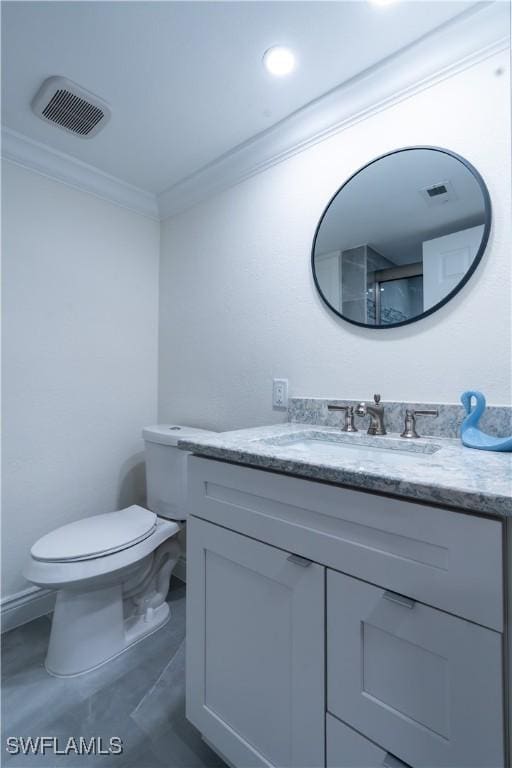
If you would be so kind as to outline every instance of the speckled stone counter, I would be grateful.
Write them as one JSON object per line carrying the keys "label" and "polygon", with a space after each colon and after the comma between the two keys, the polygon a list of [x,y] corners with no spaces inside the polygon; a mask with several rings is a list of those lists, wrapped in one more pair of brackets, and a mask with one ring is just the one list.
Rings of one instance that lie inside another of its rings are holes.
{"label": "speckled stone counter", "polygon": [[[415,440],[403,440],[396,433],[369,439],[364,431],[353,434],[342,433],[339,429],[299,423],[289,423],[279,425],[226,432],[207,438],[179,441],[179,447],[203,456],[366,490],[388,494],[503,517],[512,516],[512,454],[478,451],[463,447],[459,440],[437,437]],[[377,441],[384,441],[390,450],[366,450],[368,446],[377,447]],[[349,450],[340,449],[339,439]]]}

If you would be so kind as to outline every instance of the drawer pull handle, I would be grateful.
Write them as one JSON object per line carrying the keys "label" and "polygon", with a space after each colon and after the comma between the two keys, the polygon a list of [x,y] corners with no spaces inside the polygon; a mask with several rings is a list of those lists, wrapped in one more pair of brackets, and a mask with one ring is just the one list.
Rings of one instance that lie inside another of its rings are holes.
{"label": "drawer pull handle", "polygon": [[413,608],[416,602],[415,600],[394,592],[386,590],[383,595],[384,598],[391,601],[401,605],[409,609]]}
{"label": "drawer pull handle", "polygon": [[294,564],[298,565],[302,567],[307,567],[311,565],[312,561],[295,554],[292,554],[287,557],[288,561]]}
{"label": "drawer pull handle", "polygon": [[392,755],[393,754],[387,753],[382,763],[383,768],[410,768],[410,766]]}

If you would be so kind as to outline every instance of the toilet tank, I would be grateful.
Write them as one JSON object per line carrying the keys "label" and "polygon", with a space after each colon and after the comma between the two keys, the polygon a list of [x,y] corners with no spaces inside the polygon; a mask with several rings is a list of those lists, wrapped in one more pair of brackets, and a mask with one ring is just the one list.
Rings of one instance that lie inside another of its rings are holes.
{"label": "toilet tank", "polygon": [[178,440],[188,437],[211,435],[215,433],[197,428],[168,424],[145,427],[142,433],[145,445],[147,496],[148,507],[159,516],[165,518],[173,520],[186,520],[187,460],[189,453],[181,450],[177,447]]}

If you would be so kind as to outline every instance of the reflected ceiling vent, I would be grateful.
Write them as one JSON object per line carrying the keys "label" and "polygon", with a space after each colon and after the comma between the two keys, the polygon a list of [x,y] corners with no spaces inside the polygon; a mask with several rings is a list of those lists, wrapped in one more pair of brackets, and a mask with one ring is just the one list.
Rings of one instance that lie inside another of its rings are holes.
{"label": "reflected ceiling vent", "polygon": [[442,194],[447,194],[447,189],[445,185],[444,184],[440,184],[435,186],[434,186],[427,189],[426,191],[429,197],[435,197]]}
{"label": "reflected ceiling vent", "polygon": [[450,181],[443,181],[431,185],[420,190],[420,193],[428,206],[441,205],[447,203],[453,200],[457,199],[453,186]]}
{"label": "reflected ceiling vent", "polygon": [[108,105],[96,96],[75,83],[62,77],[54,76],[44,81],[32,102],[32,108],[35,114],[46,122],[61,128],[66,131],[82,138],[91,138],[101,131],[110,119],[111,111]]}

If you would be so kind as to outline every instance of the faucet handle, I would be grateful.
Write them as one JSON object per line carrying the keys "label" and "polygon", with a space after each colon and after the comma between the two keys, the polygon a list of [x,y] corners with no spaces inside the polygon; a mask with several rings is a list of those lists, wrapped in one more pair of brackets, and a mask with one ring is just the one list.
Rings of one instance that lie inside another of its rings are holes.
{"label": "faucet handle", "polygon": [[407,409],[405,419],[404,429],[400,436],[403,438],[419,438],[420,436],[416,430],[416,416],[421,415],[431,415],[437,417],[439,413],[438,409],[419,409],[415,410],[411,409]]}
{"label": "faucet handle", "polygon": [[342,406],[334,405],[327,405],[328,411],[345,411],[345,419],[344,426],[341,431],[348,432],[356,432],[359,430],[355,427],[354,420],[354,407],[346,405]]}
{"label": "faucet handle", "polygon": [[381,395],[379,394],[374,394],[374,402],[377,406],[379,404],[381,399]]}

